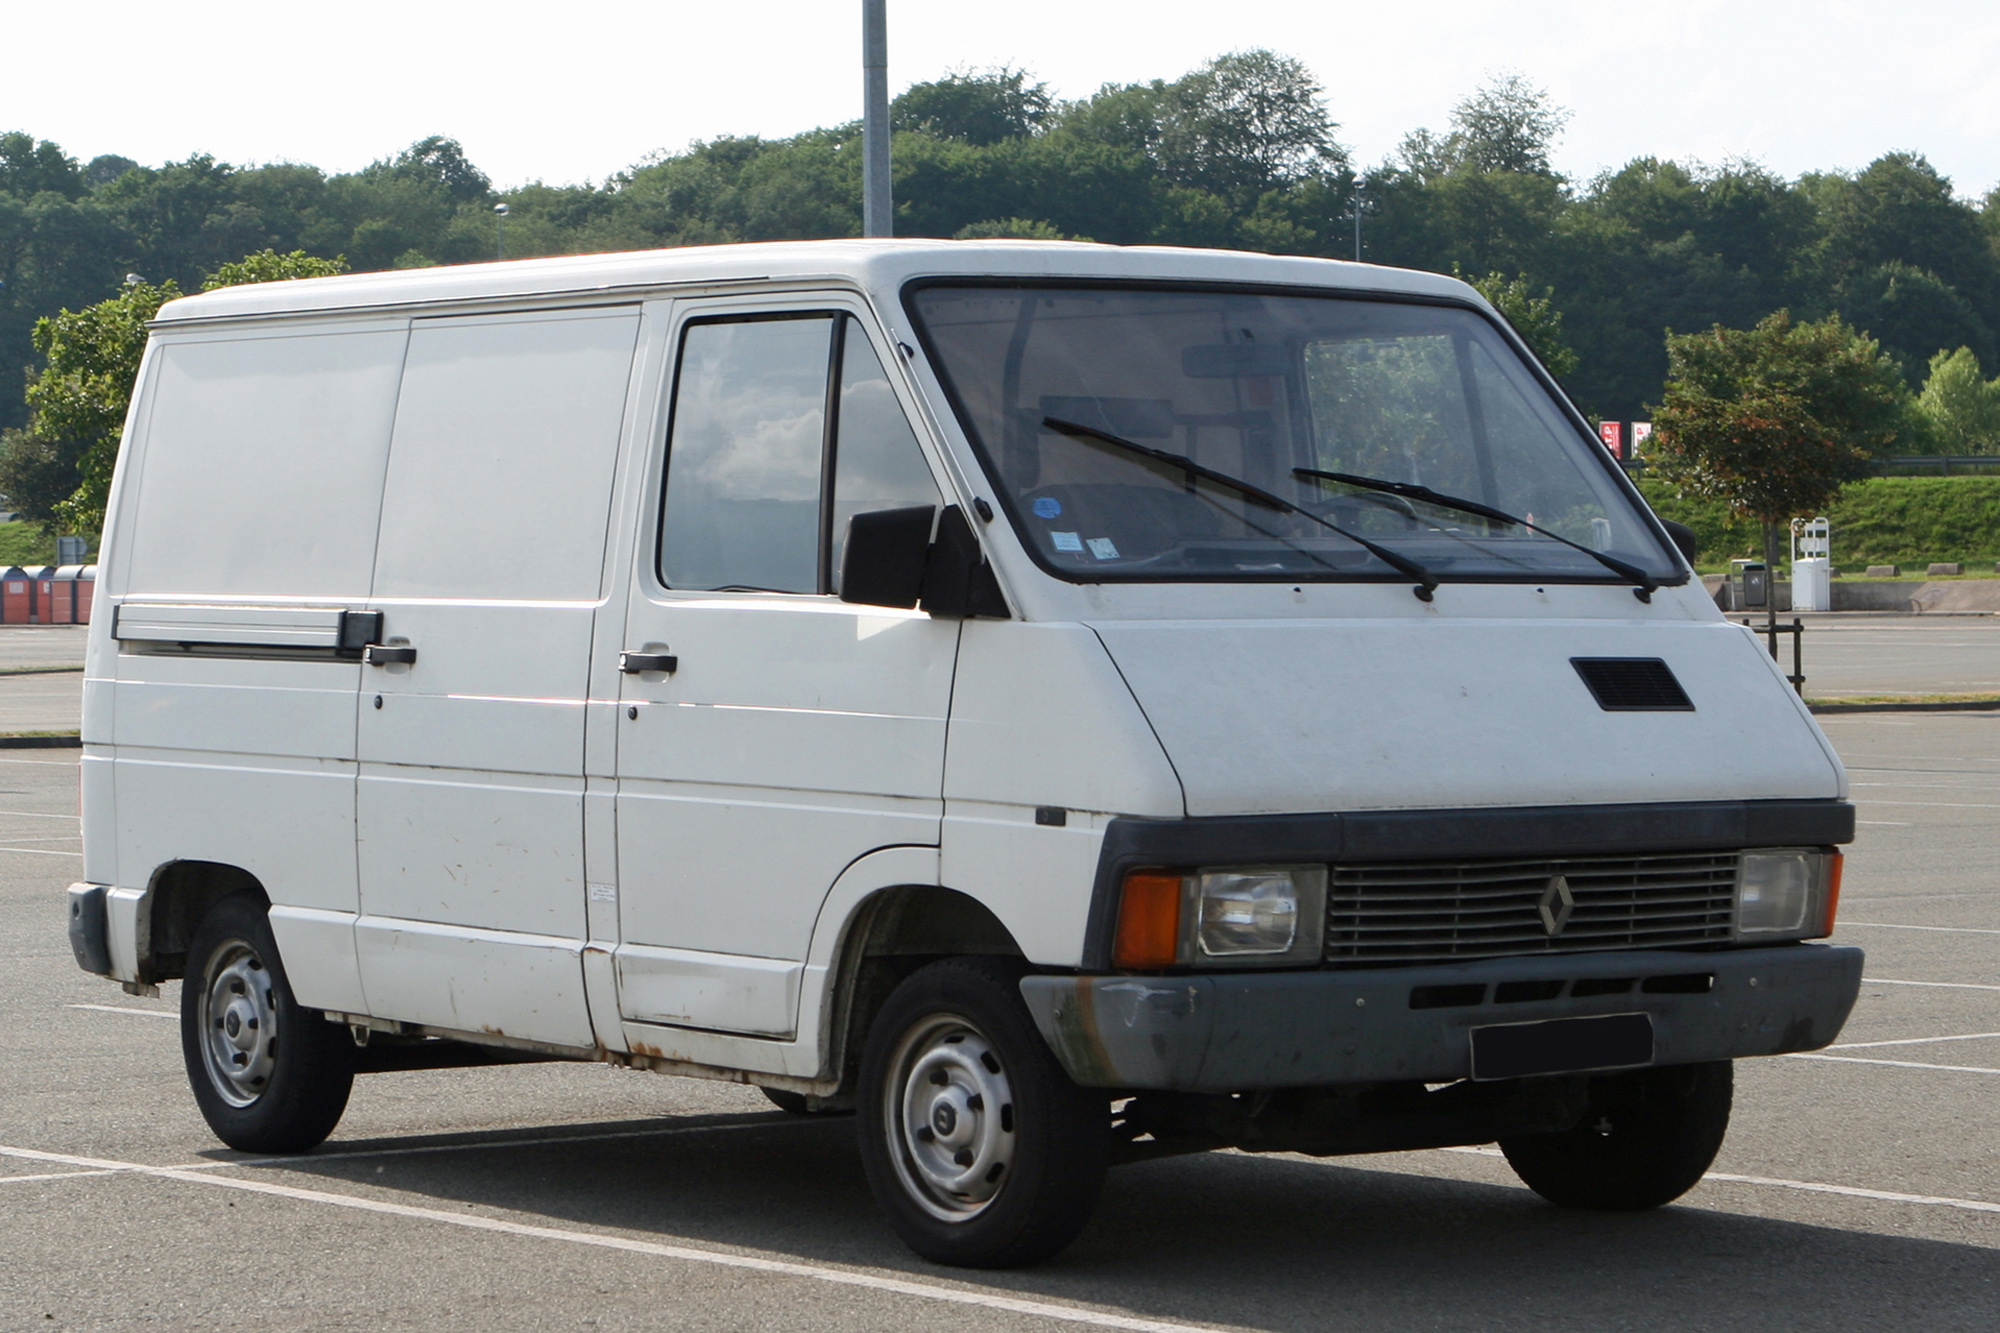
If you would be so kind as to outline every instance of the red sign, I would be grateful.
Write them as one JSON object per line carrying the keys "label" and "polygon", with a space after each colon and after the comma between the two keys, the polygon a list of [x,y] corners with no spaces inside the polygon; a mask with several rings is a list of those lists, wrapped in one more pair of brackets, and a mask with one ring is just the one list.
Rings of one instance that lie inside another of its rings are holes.
{"label": "red sign", "polygon": [[1620,458],[1624,458],[1623,423],[1612,421],[1600,422],[1599,431],[1601,440],[1614,456]]}

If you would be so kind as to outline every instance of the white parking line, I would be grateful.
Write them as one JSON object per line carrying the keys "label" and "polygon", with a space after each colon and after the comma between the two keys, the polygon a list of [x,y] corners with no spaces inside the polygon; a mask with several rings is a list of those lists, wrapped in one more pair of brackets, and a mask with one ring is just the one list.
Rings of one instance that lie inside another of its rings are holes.
{"label": "white parking line", "polygon": [[1899,1067],[1948,1072],[1961,1072],[2000,1075],[2000,1068],[1958,1066],[1854,1057],[1837,1056],[1818,1053],[1790,1053],[1783,1058]]}
{"label": "white parking line", "polygon": [[2000,1033],[1983,1033],[1946,1036],[1933,1038],[1916,1038],[1850,1043],[1843,1043],[1827,1048],[1831,1050],[1843,1050],[1936,1043],[1958,1041],[2000,1038]]}
{"label": "white parking line", "polygon": [[[1977,1212],[2000,1214],[2000,1203],[1943,1196],[1917,1195],[1822,1183],[1714,1172],[1703,1175],[1703,1181],[1746,1184],[1873,1200],[1938,1206]],[[1445,1152],[1496,1157],[1504,1156],[1499,1149],[1487,1147],[1456,1147],[1439,1150]]]}
{"label": "white parking line", "polygon": [[178,1019],[178,1013],[169,1011],[149,1010],[127,1007],[80,1003],[72,1003],[65,1006],[66,1008],[171,1019]]}
{"label": "white parking line", "polygon": [[633,1239],[612,1234],[533,1225],[318,1190],[310,1190],[171,1167],[154,1167],[0,1147],[0,1155],[50,1160],[286,1199],[509,1235],[609,1249],[686,1262],[828,1283],[1095,1327],[1130,1330],[1134,1333],[1189,1333],[1205,1326],[1185,1322],[1149,1319],[1008,1296],[995,1291],[944,1286],[831,1267]]}
{"label": "white parking line", "polygon": [[80,819],[79,815],[42,812],[36,812],[5,810],[0,810],[0,817],[49,818],[76,821]]}
{"label": "white parking line", "polygon": [[1988,928],[1949,927],[1890,923],[1881,923],[1841,920],[1837,926],[1846,927],[1881,928],[1944,933],[1966,933],[2000,935],[2000,929]]}
{"label": "white parking line", "polygon": [[1955,983],[1874,978],[1863,977],[1863,985],[1885,985],[1930,988],[1965,989],[1993,992],[2000,992],[2000,984]]}
{"label": "white parking line", "polygon": [[10,852],[22,854],[74,857],[81,858],[83,854],[79,852],[13,847],[0,847],[0,852]]}

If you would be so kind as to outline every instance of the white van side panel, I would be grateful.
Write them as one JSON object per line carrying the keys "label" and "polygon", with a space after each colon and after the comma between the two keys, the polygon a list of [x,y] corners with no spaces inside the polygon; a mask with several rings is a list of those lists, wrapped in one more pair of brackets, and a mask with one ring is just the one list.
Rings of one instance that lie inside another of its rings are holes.
{"label": "white van side panel", "polygon": [[[239,867],[257,878],[279,912],[299,908],[314,924],[302,933],[282,926],[286,964],[296,992],[306,1004],[357,1008],[351,923],[358,908],[353,837],[355,663],[330,660],[276,660],[283,643],[237,642],[210,656],[181,655],[171,642],[113,643],[113,619],[127,601],[183,605],[190,614],[283,621],[307,608],[361,607],[368,594],[382,481],[406,339],[406,320],[374,318],[288,327],[169,333],[150,350],[131,447],[122,463],[107,551],[105,597],[93,633],[93,672],[106,680],[89,701],[93,738],[115,746],[87,767],[90,790],[109,789],[119,817],[92,828],[90,867],[112,859],[117,883],[141,889],[164,863],[196,859]],[[95,850],[98,835],[117,841],[110,857]]]}
{"label": "white van side panel", "polygon": [[612,485],[637,341],[639,308],[629,306],[415,321],[388,467],[371,607],[382,612],[384,641],[416,648],[415,663],[364,668],[356,722],[360,773],[356,820],[363,912],[357,939],[371,1013],[381,1017],[587,1047],[592,1039],[580,968],[586,901],[583,849],[583,749],[590,645],[600,597]]}
{"label": "white van side panel", "polygon": [[[964,624],[947,748],[941,882],[980,900],[1006,925],[1031,962],[1070,967],[1080,959],[1102,824],[1101,814],[1178,818],[1185,814],[1181,786],[1168,758],[1098,638],[1085,626],[968,619]],[[1038,825],[1036,807],[1054,807],[1066,811],[1064,826]]]}
{"label": "white van side panel", "polygon": [[139,499],[120,538],[128,550],[125,584],[108,589],[115,594],[185,594],[208,598],[362,598],[370,583],[383,473],[406,337],[401,320],[352,331],[325,327],[205,336],[162,343],[151,360],[152,398],[143,447],[134,457]]}

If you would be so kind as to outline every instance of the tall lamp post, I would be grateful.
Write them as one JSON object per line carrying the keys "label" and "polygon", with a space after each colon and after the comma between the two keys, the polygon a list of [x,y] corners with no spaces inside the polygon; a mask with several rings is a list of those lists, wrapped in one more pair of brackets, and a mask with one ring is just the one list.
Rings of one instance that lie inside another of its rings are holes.
{"label": "tall lamp post", "polygon": [[1366,179],[1357,177],[1355,184],[1351,210],[1353,230],[1354,262],[1362,262],[1362,219],[1368,207],[1365,193],[1366,187]]}
{"label": "tall lamp post", "polygon": [[892,204],[890,181],[890,144],[887,66],[886,0],[862,0],[864,95],[863,142],[863,234],[867,237],[890,237],[893,233]]}
{"label": "tall lamp post", "polygon": [[494,211],[496,218],[496,260],[504,260],[504,220],[511,210],[507,202],[503,201],[494,205]]}

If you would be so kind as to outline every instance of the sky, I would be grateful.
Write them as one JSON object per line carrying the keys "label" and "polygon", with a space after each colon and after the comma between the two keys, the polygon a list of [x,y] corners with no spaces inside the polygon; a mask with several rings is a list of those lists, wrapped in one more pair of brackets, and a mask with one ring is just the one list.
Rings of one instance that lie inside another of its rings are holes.
{"label": "sky", "polygon": [[[1858,169],[1886,151],[1921,151],[1971,199],[2000,184],[2000,5],[1991,0],[1907,0],[1894,7],[1834,0],[1422,0],[1418,3],[1178,0],[1008,0],[1000,4],[889,0],[891,90],[956,69],[1024,67],[1060,97],[1084,97],[1103,84],[1175,77],[1224,52],[1262,46],[1301,59],[1321,82],[1340,138],[1365,166],[1384,160],[1414,127],[1445,128],[1452,106],[1492,75],[1519,72],[1573,113],[1555,164],[1580,181],[1641,155],[1714,163],[1748,158],[1782,174]],[[153,165],[203,152],[239,165],[290,160],[350,172],[432,133],[454,137],[497,184],[598,182],[655,152],[730,133],[782,136],[860,115],[860,0],[598,1],[573,8],[436,0],[352,0],[333,7],[199,0],[177,5],[68,0],[14,8],[0,33],[0,130],[22,129],[84,160],[111,152]]]}

